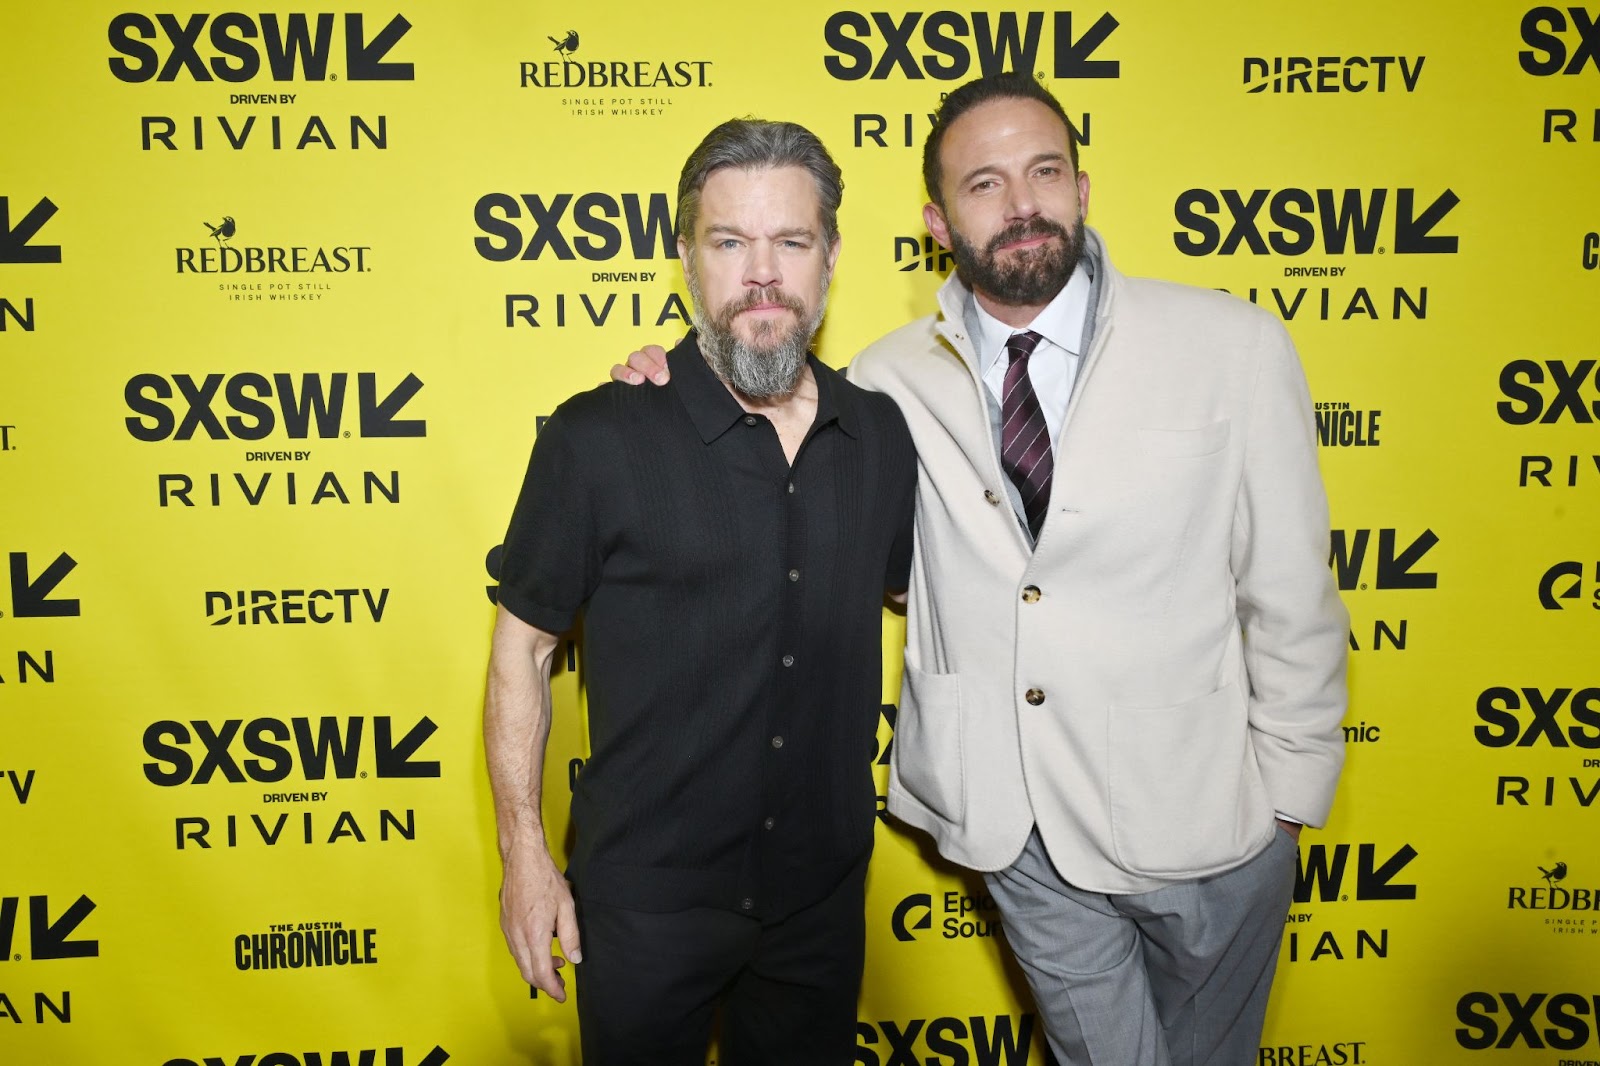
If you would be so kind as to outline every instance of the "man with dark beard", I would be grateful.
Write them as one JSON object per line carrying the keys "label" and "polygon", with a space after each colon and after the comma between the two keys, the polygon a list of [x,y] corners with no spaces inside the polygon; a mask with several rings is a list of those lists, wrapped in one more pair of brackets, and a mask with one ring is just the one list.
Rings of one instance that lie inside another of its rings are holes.
{"label": "man with dark beard", "polygon": [[[1325,821],[1342,763],[1347,620],[1326,564],[1328,519],[1305,380],[1287,333],[1272,316],[1223,293],[1120,275],[1084,217],[1090,190],[1069,122],[1056,99],[1029,76],[996,75],[963,85],[943,101],[924,150],[927,229],[956,256],[957,272],[940,291],[938,312],[889,334],[851,363],[851,380],[896,398],[919,450],[919,488],[904,675],[890,778],[889,811],[932,835],[944,856],[983,873],[1059,1061],[1074,1066],[1243,1066],[1254,1062],[1293,882],[1299,826]],[[659,368],[638,354],[619,375],[641,381]]]}
{"label": "man with dark beard", "polygon": [[[890,398],[861,390],[808,354],[839,248],[840,172],[814,134],[792,124],[735,119],[713,130],[687,160],[679,186],[679,252],[695,307],[696,330],[669,355],[670,389],[605,386],[562,403],[540,432],[505,542],[485,709],[485,739],[503,867],[500,925],[525,980],[564,1001],[551,934],[575,966],[584,1063],[704,1064],[715,1012],[721,1012],[721,1061],[731,1064],[849,1064],[853,1059],[856,1002],[864,947],[864,870],[873,839],[875,794],[868,759],[881,703],[881,612],[884,594],[906,587],[916,459],[904,421]],[[541,771],[549,725],[551,657],[581,610],[591,752],[572,794],[573,847],[565,879],[552,860],[541,821]]]}

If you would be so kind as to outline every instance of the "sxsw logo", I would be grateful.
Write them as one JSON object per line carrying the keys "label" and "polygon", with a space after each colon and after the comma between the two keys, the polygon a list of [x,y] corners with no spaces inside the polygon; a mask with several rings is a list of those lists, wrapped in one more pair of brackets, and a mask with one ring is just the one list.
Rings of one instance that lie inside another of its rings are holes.
{"label": "sxsw logo", "polygon": [[[1484,690],[1477,699],[1476,715],[1484,724],[1474,727],[1474,736],[1480,745],[1491,748],[1532,747],[1542,740],[1554,748],[1600,749],[1600,688],[1591,686],[1576,690],[1566,687],[1545,691],[1536,687],[1495,686]],[[1525,726],[1518,712],[1527,710],[1531,716]],[[1561,715],[1564,709],[1571,720],[1569,725]]]}
{"label": "sxsw logo", "polygon": [[[286,437],[305,440],[314,431],[321,438],[350,437],[347,397],[349,373],[290,375],[246,372],[227,375],[211,373],[198,380],[190,375],[137,374],[127,381],[124,392],[125,403],[137,416],[124,419],[129,434],[140,441],[189,440],[199,431],[211,439],[263,440],[281,424]],[[362,438],[426,437],[426,420],[396,417],[424,385],[410,372],[380,399],[375,373],[358,373],[356,377],[355,425]],[[213,408],[220,400],[232,413],[221,419]]]}
{"label": "sxsw logo", "polygon": [[[1422,206],[1416,188],[1251,190],[1191,188],[1179,194],[1174,205],[1175,219],[1182,228],[1172,234],[1178,251],[1191,256],[1236,254],[1242,245],[1253,255],[1358,254],[1450,254],[1458,251],[1459,237],[1434,232],[1460,200],[1449,188]],[[1389,245],[1377,244],[1387,232]],[[1226,230],[1217,216],[1226,213]],[[1393,220],[1386,228],[1385,216]]]}
{"label": "sxsw logo", "polygon": [[0,263],[19,264],[58,264],[62,261],[60,244],[31,243],[34,237],[53,216],[59,208],[47,197],[41,197],[16,223],[12,222],[10,196],[0,196]]}
{"label": "sxsw logo", "polygon": [[1377,549],[1370,579],[1363,581],[1373,533],[1371,529],[1331,530],[1329,564],[1335,574],[1338,587],[1345,591],[1373,588],[1384,590],[1438,588],[1438,573],[1418,569],[1424,557],[1440,540],[1430,529],[1426,529],[1401,549],[1396,528],[1377,529]]}
{"label": "sxsw logo", "polygon": [[[70,939],[97,905],[85,895],[81,895],[53,918],[49,896],[35,895],[28,897],[29,934],[27,958],[37,961],[100,956],[99,941],[95,939]],[[0,897],[0,962],[25,960],[21,953],[13,954],[14,942],[21,898],[12,896]]]}
{"label": "sxsw logo", "polygon": [[[356,778],[362,757],[368,719],[325,716],[316,720],[304,717],[282,720],[274,718],[230,719],[217,724],[198,719],[185,723],[169,720],[154,722],[143,731],[143,750],[153,760],[142,765],[147,780],[162,787],[209,783],[217,773],[231,783],[273,783],[285,780],[298,765],[305,781]],[[440,762],[413,759],[438,727],[425,715],[396,740],[394,720],[388,716],[371,717],[371,774],[379,778],[440,778]],[[240,760],[233,750],[235,742],[253,757]],[[202,752],[191,751],[189,746],[198,742]]]}
{"label": "sxsw logo", "polygon": [[[1579,561],[1563,561],[1550,566],[1541,577],[1538,588],[1540,605],[1547,610],[1563,610],[1567,605],[1562,600],[1580,601],[1584,599],[1584,579],[1586,564]],[[1595,579],[1593,588],[1589,594],[1590,607],[1600,611],[1600,561],[1594,564]]]}
{"label": "sxsw logo", "polygon": [[613,259],[623,252],[624,240],[633,259],[677,258],[672,207],[665,192],[612,194],[594,191],[578,194],[561,192],[555,195],[491,193],[478,198],[473,215],[478,228],[488,236],[474,238],[477,254],[490,261],[537,260],[547,253],[560,261],[601,261]]}
{"label": "sxsw logo", "polygon": [[[265,68],[272,81],[338,81],[339,74],[329,72],[336,21],[333,12],[250,15],[233,11],[213,16],[199,12],[183,18],[173,14],[150,15],[128,12],[111,18],[107,35],[115,55],[107,60],[112,75],[125,83],[172,82],[185,74],[197,82],[221,81],[235,84],[252,80]],[[399,13],[369,37],[365,14],[347,12],[342,19],[345,78],[350,81],[414,81],[414,64],[387,60],[388,55],[412,25]]]}
{"label": "sxsw logo", "polygon": [[41,570],[35,571],[28,552],[10,552],[9,557],[9,568],[11,591],[11,617],[16,618],[41,617],[76,617],[80,615],[80,603],[78,599],[52,596],[56,589],[77,564],[69,554],[61,552]]}
{"label": "sxsw logo", "polygon": [[1415,883],[1397,882],[1396,878],[1418,855],[1410,844],[1403,844],[1380,862],[1376,844],[1362,843],[1356,849],[1357,860],[1353,878],[1346,877],[1352,845],[1310,844],[1300,854],[1293,897],[1294,903],[1331,902],[1338,900],[1414,900],[1418,896]]}
{"label": "sxsw logo", "polygon": [[1600,73],[1600,10],[1592,14],[1583,7],[1569,6],[1564,10],[1549,6],[1539,6],[1526,11],[1521,21],[1521,39],[1530,47],[1518,53],[1519,63],[1524,71],[1532,76],[1579,75],[1588,67]]}
{"label": "sxsw logo", "polygon": [[[961,12],[940,10],[931,12],[839,11],[829,17],[824,26],[824,41],[833,54],[824,57],[825,71],[837,80],[885,80],[897,73],[910,80],[958,81],[967,79],[974,69],[984,76],[1008,70],[1047,76],[1039,61],[1046,28],[1045,12]],[[1078,19],[1076,33],[1072,11],[1050,12],[1049,37],[1054,57],[1049,76],[1059,79],[1107,79],[1120,77],[1120,61],[1095,55],[1120,24],[1109,11],[1092,20]]]}
{"label": "sxsw logo", "polygon": [[1597,1041],[1597,1025],[1600,1021],[1600,994],[1531,992],[1525,995],[1512,992],[1472,991],[1458,998],[1456,1016],[1461,1025],[1454,1033],[1458,1045],[1469,1050],[1510,1049],[1518,1047],[1541,1050],[1577,1051]]}
{"label": "sxsw logo", "polygon": [[419,1057],[408,1055],[404,1047],[391,1047],[384,1049],[339,1050],[327,1053],[305,1052],[300,1057],[284,1052],[273,1052],[257,1056],[253,1054],[206,1056],[200,1059],[176,1058],[167,1060],[162,1066],[248,1066],[254,1063],[258,1066],[443,1066],[451,1056],[436,1044],[431,1050]]}
{"label": "sxsw logo", "polygon": [[911,1066],[948,1062],[963,1066],[1022,1066],[1029,1062],[1034,1032],[1035,1016],[1031,1014],[1013,1015],[922,1018],[857,1022],[854,1061],[859,1066]]}
{"label": "sxsw logo", "polygon": [[1571,364],[1560,360],[1546,360],[1541,363],[1527,358],[1508,362],[1502,369],[1499,379],[1500,391],[1509,399],[1497,402],[1496,409],[1500,420],[1513,425],[1554,424],[1566,417],[1573,423],[1592,424],[1600,419],[1600,372],[1595,359],[1584,359]]}

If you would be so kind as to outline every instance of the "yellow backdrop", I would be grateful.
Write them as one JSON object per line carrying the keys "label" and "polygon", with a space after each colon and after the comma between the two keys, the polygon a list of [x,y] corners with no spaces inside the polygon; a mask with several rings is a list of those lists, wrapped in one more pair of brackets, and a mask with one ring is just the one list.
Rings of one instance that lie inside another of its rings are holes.
{"label": "yellow backdrop", "polygon": [[[81,1],[4,5],[0,33],[0,845],[0,1062],[258,1066],[576,1063],[574,1014],[521,985],[495,925],[498,876],[478,722],[498,546],[539,419],[637,345],[682,334],[687,300],[672,247],[670,193],[685,154],[712,124],[739,113],[798,120],[822,135],[845,169],[844,250],[821,351],[832,364],[929,307],[947,264],[920,225],[919,145],[942,91],[999,65],[1033,71],[1057,92],[1080,131],[1098,225],[1121,269],[1234,291],[1288,320],[1313,384],[1334,518],[1329,554],[1353,618],[1348,771],[1332,824],[1301,841],[1302,877],[1259,1065],[1600,1061],[1600,672],[1600,383],[1596,309],[1600,304],[1600,9],[1505,3],[1188,4],[1143,0],[1058,9],[691,5],[680,13],[635,0],[583,10],[486,0],[343,9],[167,8]],[[869,940],[856,1060],[881,1065],[1044,1062],[1043,1039],[979,883],[936,861],[920,838],[883,823],[869,887]],[[569,776],[585,753],[580,656],[558,673],[545,817],[564,833]],[[877,771],[882,786],[899,677],[887,676]]]}

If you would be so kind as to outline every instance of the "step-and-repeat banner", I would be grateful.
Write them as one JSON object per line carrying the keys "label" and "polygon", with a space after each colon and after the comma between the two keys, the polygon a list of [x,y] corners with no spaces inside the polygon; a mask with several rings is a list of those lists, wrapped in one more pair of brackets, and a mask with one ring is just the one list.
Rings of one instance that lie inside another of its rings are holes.
{"label": "step-and-repeat banner", "polygon": [[[5,6],[0,38],[0,1062],[22,1064],[474,1066],[577,1063],[575,1014],[521,984],[497,931],[498,866],[478,722],[501,538],[540,419],[637,345],[680,337],[689,313],[673,242],[673,191],[684,156],[711,126],[734,114],[793,119],[817,130],[844,167],[843,252],[820,352],[836,366],[880,334],[926,312],[950,261],[921,228],[920,146],[941,94],[984,70],[1031,70],[1060,96],[1081,138],[1096,224],[1121,269],[1226,290],[1284,319],[1306,361],[1333,510],[1328,560],[1352,614],[1348,768],[1331,825],[1301,839],[1300,878],[1259,1066],[1600,1061],[1600,8],[1510,2],[1197,5],[1139,0],[1050,8],[615,3],[587,9],[491,0],[235,10],[78,0]],[[865,1066],[1043,1063],[1044,1039],[981,883],[938,861],[923,839],[885,820],[871,874],[857,1061]],[[558,664],[544,816],[564,851],[569,787],[586,754],[580,645]],[[898,691],[898,654],[885,683],[874,770],[884,786]]]}

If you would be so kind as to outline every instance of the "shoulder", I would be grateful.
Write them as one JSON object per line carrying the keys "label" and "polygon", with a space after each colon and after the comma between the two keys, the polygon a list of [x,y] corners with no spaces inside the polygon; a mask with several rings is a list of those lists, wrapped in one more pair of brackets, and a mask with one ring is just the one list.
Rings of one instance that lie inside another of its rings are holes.
{"label": "shoulder", "polygon": [[937,316],[928,314],[892,331],[870,344],[857,355],[848,368],[849,380],[870,389],[881,389],[881,383],[901,376],[921,358],[941,347],[936,330]]}

